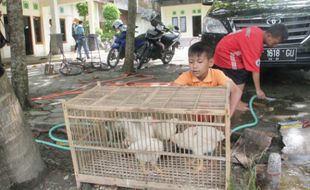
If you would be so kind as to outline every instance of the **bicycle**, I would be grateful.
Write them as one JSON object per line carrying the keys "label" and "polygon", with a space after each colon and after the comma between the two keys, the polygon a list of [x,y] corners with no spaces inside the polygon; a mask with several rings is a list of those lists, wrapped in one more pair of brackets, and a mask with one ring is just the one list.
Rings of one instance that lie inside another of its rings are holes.
{"label": "bicycle", "polygon": [[77,59],[77,62],[70,62],[66,59],[64,58],[61,63],[59,70],[60,73],[66,76],[72,76],[81,74],[84,69],[85,71],[85,67],[86,59]]}
{"label": "bicycle", "polygon": [[69,60],[64,58],[61,63],[59,70],[60,73],[66,76],[72,76],[81,74],[83,71],[87,71],[89,73],[95,71],[91,69],[93,69],[102,71],[106,71],[110,69],[111,68],[107,65],[101,62],[100,63],[94,62],[89,62],[90,66],[89,64],[88,66],[85,58],[78,58],[74,61]]}

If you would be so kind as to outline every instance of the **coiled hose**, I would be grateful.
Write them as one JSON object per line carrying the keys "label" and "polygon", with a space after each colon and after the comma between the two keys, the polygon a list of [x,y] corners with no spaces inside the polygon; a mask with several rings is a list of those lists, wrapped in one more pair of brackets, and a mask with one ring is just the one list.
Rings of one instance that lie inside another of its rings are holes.
{"label": "coiled hose", "polygon": [[[58,137],[53,136],[53,133],[56,129],[64,127],[66,125],[63,123],[61,124],[59,124],[54,126],[49,130],[48,134],[49,138],[57,142],[65,144],[68,144],[68,140],[64,139],[56,138]],[[41,140],[37,139],[35,139],[35,142],[42,144],[43,144],[53,147],[63,150],[70,150],[70,147],[66,146],[60,145],[46,141]]]}

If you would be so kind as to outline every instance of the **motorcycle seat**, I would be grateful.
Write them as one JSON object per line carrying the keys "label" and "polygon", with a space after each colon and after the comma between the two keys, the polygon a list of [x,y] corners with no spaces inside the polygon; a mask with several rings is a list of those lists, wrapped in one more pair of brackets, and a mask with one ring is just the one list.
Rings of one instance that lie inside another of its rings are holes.
{"label": "motorcycle seat", "polygon": [[164,38],[164,40],[169,40],[169,41],[173,40],[178,37],[177,35],[173,34],[165,34],[165,36],[164,34],[162,38]]}

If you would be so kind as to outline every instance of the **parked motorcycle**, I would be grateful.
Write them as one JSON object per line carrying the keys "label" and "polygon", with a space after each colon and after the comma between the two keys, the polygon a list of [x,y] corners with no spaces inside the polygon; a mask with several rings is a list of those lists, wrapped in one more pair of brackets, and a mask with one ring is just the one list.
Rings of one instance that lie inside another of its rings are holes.
{"label": "parked motorcycle", "polygon": [[154,19],[150,21],[153,27],[154,25],[154,29],[150,29],[146,32],[145,37],[145,42],[143,46],[144,47],[139,48],[136,54],[138,62],[138,67],[136,68],[140,69],[145,63],[149,62],[150,59],[154,60],[157,59],[161,59],[164,65],[165,64],[169,64],[172,59],[175,53],[175,49],[180,45],[180,35],[179,28],[175,26],[172,30],[167,29],[161,22]]}
{"label": "parked motorcycle", "polygon": [[[120,33],[116,36],[114,41],[108,54],[107,59],[107,63],[111,68],[115,68],[118,65],[119,61],[125,57],[125,53],[126,39],[127,28],[125,24],[124,26],[121,21],[118,20],[113,23],[113,28],[115,29],[119,29],[120,31]],[[145,41],[145,36],[143,33],[135,38],[135,52],[144,45]]]}

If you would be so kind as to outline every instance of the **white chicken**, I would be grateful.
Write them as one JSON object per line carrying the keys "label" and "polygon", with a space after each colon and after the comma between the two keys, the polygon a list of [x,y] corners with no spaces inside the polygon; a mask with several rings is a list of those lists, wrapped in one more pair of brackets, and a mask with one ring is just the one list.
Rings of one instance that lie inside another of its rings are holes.
{"label": "white chicken", "polygon": [[145,117],[152,123],[150,123],[153,129],[155,137],[161,140],[169,140],[170,138],[171,137],[176,134],[177,130],[176,122],[179,121],[178,119],[174,118],[171,119],[166,121],[155,121],[151,118],[153,117]]}
{"label": "white chicken", "polygon": [[149,118],[145,117],[140,121],[128,121],[125,119],[124,121],[120,122],[117,123],[117,126],[123,128],[125,132],[125,138],[123,142],[124,145],[128,145],[141,139],[150,138],[154,137],[154,132],[152,126],[146,121]]}
{"label": "white chicken", "polygon": [[[201,156],[208,153],[212,153],[216,148],[218,144],[218,142],[222,141],[225,137],[223,132],[213,127],[203,126],[198,126],[194,127],[190,127],[186,129],[181,133],[176,134],[170,138],[171,141],[178,145],[178,147],[187,149],[191,150],[194,155],[198,155]],[[199,159],[198,162],[197,171],[199,171],[203,169],[203,160]]]}
{"label": "white chicken", "polygon": [[164,150],[164,147],[163,142],[155,138],[143,138],[131,144],[128,148],[130,150],[136,150],[140,151],[133,154],[135,154],[135,158],[139,161],[141,167],[145,174],[147,173],[147,170],[145,168],[146,163],[150,163],[152,167],[156,169],[156,171],[160,173],[161,172],[157,165],[157,160],[158,160],[160,156],[160,152]]}

